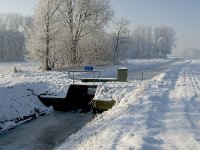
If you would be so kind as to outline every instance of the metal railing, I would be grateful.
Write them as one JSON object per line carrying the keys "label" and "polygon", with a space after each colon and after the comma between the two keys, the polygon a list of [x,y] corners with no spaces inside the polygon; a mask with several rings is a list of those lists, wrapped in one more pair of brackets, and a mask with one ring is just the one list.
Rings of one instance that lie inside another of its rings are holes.
{"label": "metal railing", "polygon": [[78,71],[72,70],[73,71],[68,71],[68,73],[69,77],[73,80],[73,84],[74,84],[74,80],[77,79],[82,79],[80,78],[75,78],[75,74],[79,74],[77,73],[81,74],[86,73],[87,74],[91,74],[94,79],[98,79],[100,77],[101,73],[100,71],[92,70],[88,70],[86,71],[82,70]]}

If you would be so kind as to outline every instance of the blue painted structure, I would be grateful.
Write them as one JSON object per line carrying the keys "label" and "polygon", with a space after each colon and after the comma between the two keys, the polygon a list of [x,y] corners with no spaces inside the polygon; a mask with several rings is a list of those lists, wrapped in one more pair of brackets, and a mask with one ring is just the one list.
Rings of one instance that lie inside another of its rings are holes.
{"label": "blue painted structure", "polygon": [[84,67],[85,71],[93,71],[93,66],[86,66]]}

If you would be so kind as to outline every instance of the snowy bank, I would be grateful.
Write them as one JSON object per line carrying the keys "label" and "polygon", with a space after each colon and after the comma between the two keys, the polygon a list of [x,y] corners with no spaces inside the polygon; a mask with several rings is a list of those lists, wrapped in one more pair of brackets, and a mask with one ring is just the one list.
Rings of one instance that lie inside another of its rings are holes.
{"label": "snowy bank", "polygon": [[0,74],[0,109],[0,132],[11,128],[23,122],[34,118],[40,115],[51,112],[53,108],[48,108],[43,105],[38,99],[38,95],[48,95],[61,97],[65,97],[68,89],[68,87],[71,82],[68,78],[66,73],[48,72],[42,72],[22,71],[17,72],[8,72]]}
{"label": "snowy bank", "polygon": [[[56,149],[63,150],[67,149],[72,150],[96,150],[109,149],[113,150],[118,149],[142,149],[146,150],[153,149],[200,149],[200,121],[199,123],[200,117],[200,73],[199,75],[200,67],[200,60],[194,60],[192,61],[181,61],[173,64],[168,71],[159,75],[148,81],[144,81],[143,83],[139,83],[133,86],[132,90],[127,90],[124,88],[115,89],[112,93],[122,93],[123,95],[118,103],[110,110],[99,115],[93,120],[76,133],[70,136],[61,146]],[[108,84],[107,88],[117,86],[118,83],[111,85]],[[103,93],[101,86],[98,90]],[[125,89],[126,92],[121,92]],[[110,94],[111,97],[114,94]]]}

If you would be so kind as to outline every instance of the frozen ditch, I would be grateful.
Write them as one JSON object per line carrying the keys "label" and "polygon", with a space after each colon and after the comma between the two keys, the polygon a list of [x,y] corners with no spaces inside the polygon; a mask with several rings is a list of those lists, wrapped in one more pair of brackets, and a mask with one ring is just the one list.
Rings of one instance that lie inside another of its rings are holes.
{"label": "frozen ditch", "polygon": [[57,146],[64,141],[67,137],[76,132],[87,123],[92,120],[95,116],[95,115],[89,112],[87,114],[83,113],[74,112],[54,112],[49,115],[40,117],[36,119],[21,125],[14,129],[7,132],[4,132],[0,134],[0,149],[3,150],[12,150],[16,149],[25,150],[37,150],[52,149],[56,146]]}

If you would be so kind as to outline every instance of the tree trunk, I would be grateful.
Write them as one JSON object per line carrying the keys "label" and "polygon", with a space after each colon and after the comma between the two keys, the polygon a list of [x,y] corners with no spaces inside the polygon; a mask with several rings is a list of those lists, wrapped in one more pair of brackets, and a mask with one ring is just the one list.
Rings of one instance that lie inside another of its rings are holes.
{"label": "tree trunk", "polygon": [[117,64],[117,61],[119,53],[119,44],[120,32],[118,32],[117,37],[117,39],[114,53],[114,59],[113,60],[114,64]]}
{"label": "tree trunk", "polygon": [[74,65],[78,64],[77,63],[77,48],[78,40],[74,39],[76,40],[73,39],[71,42],[71,63]]}
{"label": "tree trunk", "polygon": [[[49,50],[50,41],[49,30],[49,25],[47,22],[46,27],[46,50],[45,63],[45,69],[46,71],[50,70],[49,65],[49,52],[50,48]],[[49,15],[48,18],[49,20]]]}
{"label": "tree trunk", "polygon": [[45,44],[47,44],[46,48],[46,52],[45,63],[45,69],[46,71],[50,70],[49,65],[49,41],[47,39],[47,43]]}

